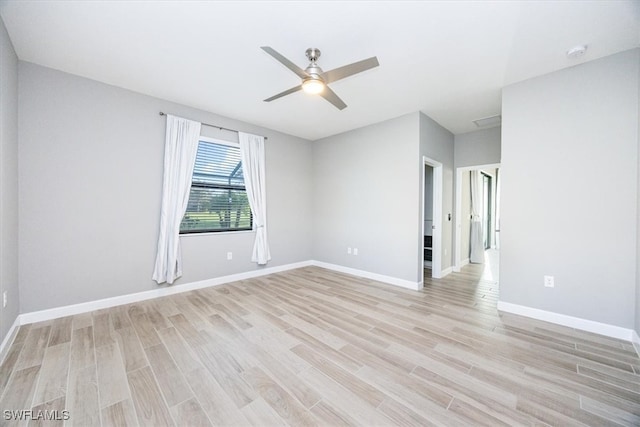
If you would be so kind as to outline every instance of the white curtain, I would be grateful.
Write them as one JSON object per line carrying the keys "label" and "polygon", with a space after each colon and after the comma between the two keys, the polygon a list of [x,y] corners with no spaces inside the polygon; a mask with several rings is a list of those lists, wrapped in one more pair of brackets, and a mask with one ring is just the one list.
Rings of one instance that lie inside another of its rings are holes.
{"label": "white curtain", "polygon": [[182,263],[179,236],[180,224],[186,210],[190,192],[192,177],[199,140],[201,123],[173,116],[167,114],[166,130],[163,185],[159,235],[153,279],[159,284],[165,282],[171,284],[182,275]]}
{"label": "white curtain", "polygon": [[264,265],[271,259],[267,236],[266,211],[265,158],[264,141],[264,137],[245,133],[239,131],[239,138],[243,171],[248,198],[253,217],[253,227],[256,232],[256,237],[251,260],[260,265]]}
{"label": "white curtain", "polygon": [[483,208],[482,177],[480,172],[476,170],[471,170],[470,175],[471,179],[470,184],[472,217],[470,227],[470,263],[484,263],[484,248],[483,229],[481,213]]}

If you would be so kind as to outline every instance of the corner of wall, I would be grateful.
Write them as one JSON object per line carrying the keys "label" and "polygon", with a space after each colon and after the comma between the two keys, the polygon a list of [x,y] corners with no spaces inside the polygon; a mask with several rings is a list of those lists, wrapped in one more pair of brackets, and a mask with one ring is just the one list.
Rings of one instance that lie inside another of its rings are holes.
{"label": "corner of wall", "polygon": [[[636,233],[636,274],[635,307],[635,321],[634,323],[635,335],[634,345],[640,357],[640,338],[637,337],[640,335],[640,119],[638,122],[637,136],[638,154],[638,176],[637,180],[638,184],[636,197],[637,201],[636,214],[637,218]],[[640,116],[640,78],[639,76],[637,87],[638,85],[638,99],[636,117]],[[636,49],[638,60],[638,70],[637,75],[640,75],[640,48]]]}
{"label": "corner of wall", "polygon": [[[8,339],[12,334],[12,325],[18,317],[20,305],[19,296],[18,267],[18,118],[18,59],[3,21],[0,18],[0,342]],[[4,308],[2,302],[5,294],[8,300],[8,305]]]}
{"label": "corner of wall", "polygon": [[[420,234],[418,201],[419,175],[414,165],[418,165],[419,145],[419,112],[414,112],[315,141],[313,149],[314,228],[312,257],[317,261],[413,282],[417,281],[418,261],[417,240]],[[400,207],[412,218],[404,222],[390,223],[385,211],[379,209],[381,199]],[[349,252],[348,248],[359,249],[358,255]],[[393,253],[397,256],[389,259],[389,253]]]}

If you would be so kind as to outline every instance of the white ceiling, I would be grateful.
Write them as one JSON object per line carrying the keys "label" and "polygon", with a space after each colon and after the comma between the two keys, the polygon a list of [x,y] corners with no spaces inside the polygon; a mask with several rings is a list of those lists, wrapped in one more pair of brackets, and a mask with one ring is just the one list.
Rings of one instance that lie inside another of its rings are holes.
{"label": "white ceiling", "polygon": [[[456,134],[476,130],[472,120],[501,113],[501,88],[511,83],[640,46],[640,1],[548,1],[310,2],[238,1],[234,2],[108,1],[1,1],[0,12],[20,59],[313,140],[420,110]],[[259,48],[269,45],[303,68],[308,64],[303,52],[309,47],[317,47],[323,52],[318,64],[325,70],[377,55],[381,66],[330,85],[349,106],[341,112],[321,98],[299,92],[267,104],[261,100],[298,84],[300,79]],[[565,51],[577,44],[588,44],[586,56],[573,60],[566,58]]]}

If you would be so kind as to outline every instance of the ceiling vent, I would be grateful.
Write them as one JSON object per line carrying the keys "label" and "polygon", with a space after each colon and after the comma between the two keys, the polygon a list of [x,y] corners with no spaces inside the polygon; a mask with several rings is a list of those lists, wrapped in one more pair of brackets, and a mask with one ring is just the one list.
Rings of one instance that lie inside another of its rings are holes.
{"label": "ceiling vent", "polygon": [[494,115],[496,116],[492,116],[473,120],[473,123],[479,128],[485,128],[497,126],[501,124],[501,115]]}

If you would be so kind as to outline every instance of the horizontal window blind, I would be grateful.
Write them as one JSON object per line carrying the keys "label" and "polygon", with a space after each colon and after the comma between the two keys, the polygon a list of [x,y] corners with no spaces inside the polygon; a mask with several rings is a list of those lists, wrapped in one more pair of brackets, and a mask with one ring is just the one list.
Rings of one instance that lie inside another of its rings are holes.
{"label": "horizontal window blind", "polygon": [[200,141],[196,158],[190,194],[187,209],[180,228],[182,234],[189,233],[248,230],[252,230],[252,217],[245,186],[240,151],[239,147]]}

